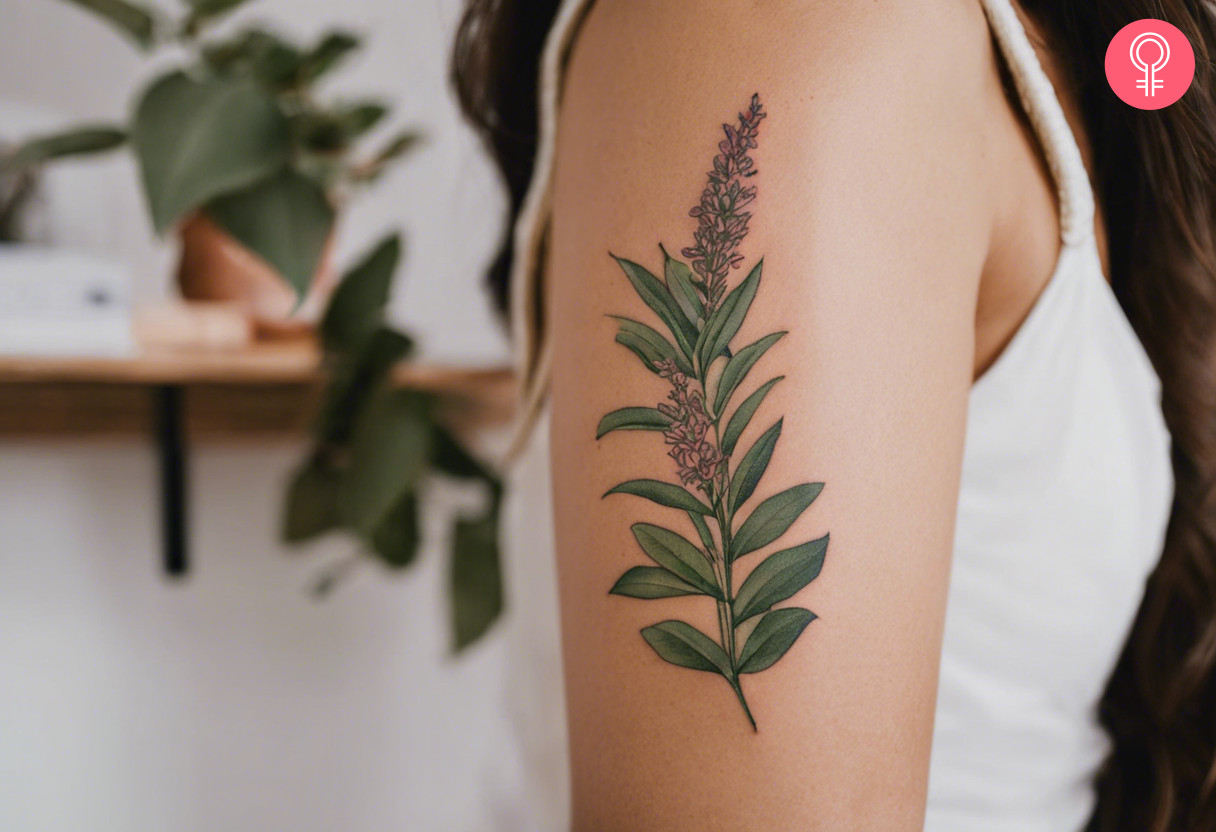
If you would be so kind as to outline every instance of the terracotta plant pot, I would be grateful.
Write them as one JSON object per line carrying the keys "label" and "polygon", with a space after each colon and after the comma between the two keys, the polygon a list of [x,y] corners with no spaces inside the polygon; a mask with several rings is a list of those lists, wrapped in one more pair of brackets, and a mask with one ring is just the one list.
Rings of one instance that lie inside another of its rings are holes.
{"label": "terracotta plant pot", "polygon": [[305,333],[316,324],[336,283],[336,275],[332,267],[332,235],[327,242],[309,291],[301,303],[297,305],[295,292],[287,281],[262,259],[230,235],[202,212],[191,215],[179,228],[181,249],[178,273],[178,283],[183,299],[204,301],[225,301],[238,305],[248,313],[261,334],[287,335]]}

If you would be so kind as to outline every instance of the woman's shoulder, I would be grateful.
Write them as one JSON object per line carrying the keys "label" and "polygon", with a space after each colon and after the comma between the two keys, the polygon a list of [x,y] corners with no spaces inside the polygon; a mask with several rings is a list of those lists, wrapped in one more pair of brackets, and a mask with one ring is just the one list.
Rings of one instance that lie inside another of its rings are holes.
{"label": "woman's shoulder", "polygon": [[[733,106],[758,91],[768,104],[767,145],[763,154],[770,205],[781,205],[786,218],[773,223],[775,233],[803,234],[809,220],[840,212],[944,252],[952,248],[961,260],[982,265],[990,239],[994,215],[984,120],[990,115],[995,73],[990,35],[979,0],[799,0],[795,1],[723,0],[710,4],[687,0],[643,4],[598,0],[583,24],[573,47],[563,90],[558,139],[559,183],[562,164],[589,165],[591,156],[650,169],[658,159],[673,175],[696,176],[706,149],[685,126],[719,118],[724,105]],[[973,298],[981,267],[940,271],[946,292]]]}
{"label": "woman's shoulder", "polygon": [[960,96],[980,91],[982,78],[992,63],[992,45],[980,0],[714,0],[670,0],[648,3],[596,0],[580,32],[581,60],[601,62],[600,69],[610,73],[625,63],[641,63],[660,74],[653,80],[676,79],[709,63],[735,71],[765,72],[786,83],[814,85],[806,94],[827,97],[834,89],[843,93],[879,86],[899,90],[916,103],[929,106],[944,97],[958,104]]}
{"label": "woman's shoulder", "polygon": [[[893,2],[875,12],[842,3],[671,2],[602,5],[575,46],[561,100],[546,259],[545,321],[550,328],[553,482],[577,828],[683,829],[921,829],[934,692],[972,367],[976,284],[987,250],[982,140],[943,84],[965,87],[967,68],[942,56],[942,39],[920,44]],[[751,614],[748,597],[780,582],[762,618]],[[782,627],[763,663],[750,657]],[[645,506],[605,494],[651,495]],[[702,672],[680,674],[660,660]],[[798,604],[771,610],[778,596]]]}
{"label": "woman's shoulder", "polygon": [[925,143],[944,149],[967,143],[979,147],[985,117],[990,114],[995,74],[994,48],[979,0],[717,0],[713,3],[690,0],[643,3],[598,0],[580,27],[569,64],[563,107],[589,97],[593,106],[649,102],[657,109],[690,101],[712,102],[735,94],[735,87],[757,87],[794,105],[783,108],[781,118],[801,136],[843,140],[845,151],[859,131],[881,126],[891,131],[882,135],[888,152],[913,160],[925,159]]}

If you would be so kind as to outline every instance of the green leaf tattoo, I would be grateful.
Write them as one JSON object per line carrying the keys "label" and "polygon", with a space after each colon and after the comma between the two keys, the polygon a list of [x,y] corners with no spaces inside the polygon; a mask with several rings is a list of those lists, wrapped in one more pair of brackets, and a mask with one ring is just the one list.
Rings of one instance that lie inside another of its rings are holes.
{"label": "green leaf tattoo", "polygon": [[654,318],[648,323],[619,316],[616,341],[631,351],[647,369],[669,383],[668,401],[654,406],[623,407],[604,415],[597,428],[597,439],[619,430],[660,432],[678,469],[679,484],[651,478],[631,479],[616,486],[603,495],[632,495],[685,514],[696,536],[644,522],[631,526],[639,547],[655,565],[633,566],[618,579],[610,594],[647,600],[703,595],[714,600],[718,614],[718,641],[682,620],[667,620],[641,630],[642,637],[661,658],[676,666],[719,674],[729,683],[753,729],[757,727],[742,689],[741,676],[766,670],[783,656],[817,615],[799,607],[773,608],[808,586],[822,571],[829,540],[828,535],[768,554],[736,589],[732,566],[740,558],[778,541],[819,495],[824,483],[806,483],[783,489],[750,507],[749,502],[768,468],[784,422],[779,418],[734,461],[735,447],[781,375],[763,382],[731,409],[749,374],[786,332],[774,332],[746,345],[732,346],[758,293],[763,269],[761,259],[733,289],[728,286],[730,273],[744,261],[738,247],[747,233],[751,214],[744,209],[756,198],[756,187],[745,183],[756,173],[749,151],[756,147],[760,121],[766,116],[756,94],[736,125],[728,124],[700,203],[689,213],[698,219],[694,245],[680,250],[687,263],[675,258],[662,246],[662,278],[638,263],[612,255]]}

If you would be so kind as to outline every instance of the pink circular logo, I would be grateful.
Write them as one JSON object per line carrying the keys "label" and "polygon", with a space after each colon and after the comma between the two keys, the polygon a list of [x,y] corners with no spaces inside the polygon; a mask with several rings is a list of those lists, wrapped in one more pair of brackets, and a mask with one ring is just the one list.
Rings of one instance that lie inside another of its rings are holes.
{"label": "pink circular logo", "polygon": [[1117,96],[1127,104],[1142,110],[1157,110],[1174,103],[1188,90],[1194,75],[1195,59],[1191,45],[1181,31],[1170,23],[1154,19],[1142,19],[1129,24],[1119,31],[1112,40],[1106,54],[1105,69],[1109,84]]}

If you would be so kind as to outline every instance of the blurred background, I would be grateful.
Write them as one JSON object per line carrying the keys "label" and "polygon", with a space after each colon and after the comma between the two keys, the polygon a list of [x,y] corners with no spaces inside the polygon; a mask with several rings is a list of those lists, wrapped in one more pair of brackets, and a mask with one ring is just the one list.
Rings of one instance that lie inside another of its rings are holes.
{"label": "blurred background", "polygon": [[[9,832],[182,830],[536,830],[544,827],[519,734],[527,718],[510,704],[513,593],[500,618],[495,544],[500,483],[473,458],[501,446],[506,340],[481,280],[501,233],[499,185],[473,134],[461,122],[446,78],[461,0],[256,0],[247,3],[162,1],[150,35],[126,3],[5,0],[0,5],[0,147],[8,148],[7,189],[29,191],[0,251],[0,829]],[[227,87],[216,103],[204,88],[214,77],[244,85],[284,112],[293,147],[262,173],[235,170],[191,186],[194,119],[213,109],[220,160],[237,158],[251,104]],[[268,229],[251,189],[287,170],[301,190],[260,194],[281,212]],[[388,291],[385,307],[352,290],[341,318],[325,285],[345,273],[350,284]],[[158,116],[148,88],[185,65],[184,91]],[[362,39],[358,47],[331,40],[334,67],[294,65],[336,30]],[[380,369],[359,335],[382,330],[410,335],[389,345]],[[352,518],[335,508],[349,492],[380,504],[383,516]],[[212,239],[183,261],[183,229],[208,216]],[[357,139],[352,180],[339,183],[327,165]],[[202,67],[189,37],[229,47]],[[246,35],[255,24],[295,45],[295,52]],[[259,62],[283,59],[294,79],[266,78]],[[58,146],[34,141],[83,124],[91,129]],[[424,452],[396,428],[422,424]],[[386,430],[363,412],[379,408],[391,416]],[[310,199],[321,205],[321,219],[299,215]],[[388,461],[368,474],[353,470],[370,459]],[[213,273],[226,275],[227,285],[203,286]],[[128,146],[76,157],[126,139]],[[311,110],[322,95],[336,110]]]}

